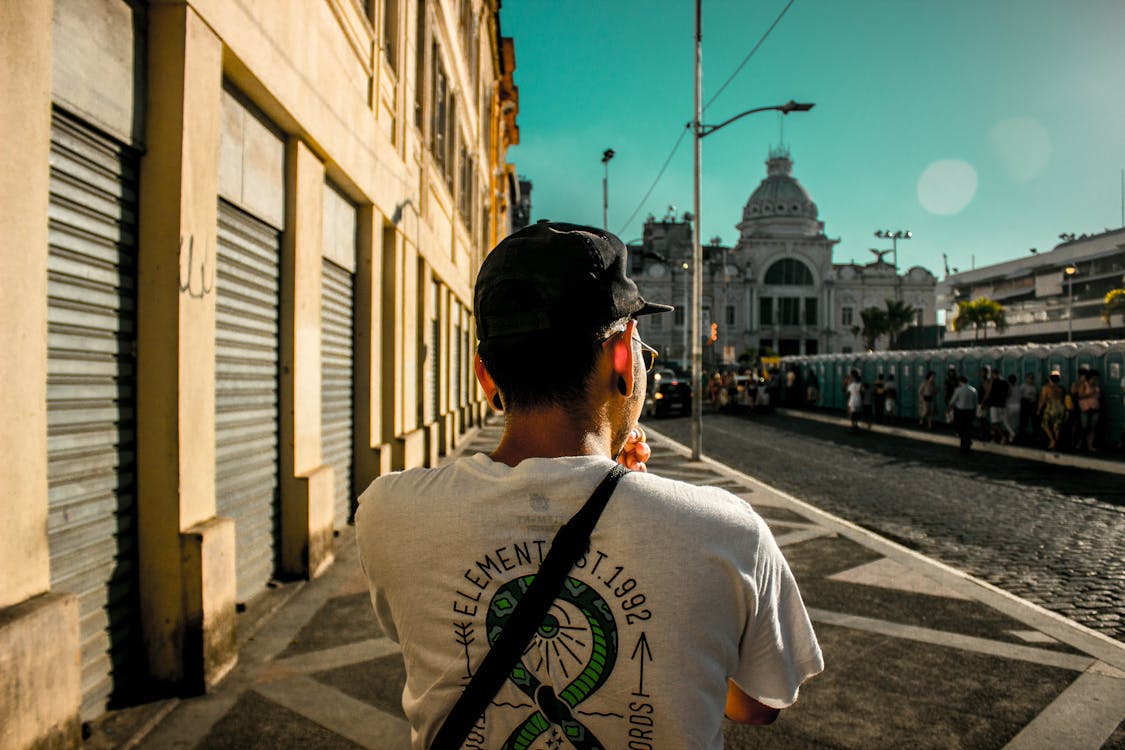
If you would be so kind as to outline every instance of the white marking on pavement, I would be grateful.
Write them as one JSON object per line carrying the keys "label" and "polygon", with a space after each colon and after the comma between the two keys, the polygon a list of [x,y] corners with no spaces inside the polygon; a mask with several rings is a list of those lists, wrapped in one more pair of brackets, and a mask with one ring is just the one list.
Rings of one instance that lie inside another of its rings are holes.
{"label": "white marking on pavement", "polygon": [[878,560],[836,573],[827,577],[830,580],[942,597],[972,601],[969,597],[926,576],[922,572],[907,567],[886,557]]}
{"label": "white marking on pavement", "polygon": [[1041,748],[1067,748],[1071,750],[1095,750],[1101,747],[1125,717],[1125,680],[1099,674],[1092,669],[1080,676],[1005,746],[1005,750],[1037,750]]}
{"label": "white marking on pavement", "polygon": [[956,633],[925,628],[813,608],[807,608],[813,621],[904,639],[1037,664],[1082,672],[1096,662],[1092,657],[1058,652]]}
{"label": "white marking on pavement", "polygon": [[775,536],[775,540],[779,547],[783,547],[797,544],[819,538],[826,537],[834,537],[837,535],[832,531],[819,526],[806,526],[805,528],[778,536]]}
{"label": "white marking on pavement", "polygon": [[318,724],[332,732],[366,748],[373,750],[410,750],[410,730],[407,722],[309,677],[300,676],[257,686],[255,690],[266,698]]}
{"label": "white marking on pavement", "polygon": [[387,638],[379,638],[357,642],[277,660],[276,665],[302,673],[328,670],[384,657],[400,652],[399,646]]}
{"label": "white marking on pavement", "polygon": [[1009,633],[1029,643],[1041,643],[1045,644],[1058,643],[1057,639],[1035,630],[1008,630]]}

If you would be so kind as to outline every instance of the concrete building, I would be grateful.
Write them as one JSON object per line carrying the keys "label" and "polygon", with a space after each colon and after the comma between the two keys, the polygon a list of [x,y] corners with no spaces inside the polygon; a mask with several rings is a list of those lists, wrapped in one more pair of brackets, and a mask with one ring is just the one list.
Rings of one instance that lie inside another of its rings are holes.
{"label": "concrete building", "polygon": [[[1125,338],[1125,324],[1117,314],[1108,325],[1101,317],[1106,294],[1113,289],[1125,287],[1125,228],[1093,235],[1071,236],[1048,252],[1031,254],[1009,261],[949,275],[937,287],[939,304],[946,312],[945,345],[976,344],[981,338],[1000,344],[1035,342],[1055,342]],[[959,301],[971,301],[981,297],[992,299],[1004,305],[1007,328],[1003,332],[991,327],[979,332],[970,327],[958,332],[953,329]],[[1067,281],[1067,267],[1076,271]]]}
{"label": "concrete building", "polygon": [[[706,363],[734,363],[741,354],[769,350],[784,355],[863,351],[862,338],[851,331],[860,321],[859,311],[872,306],[883,307],[888,299],[901,300],[918,309],[917,325],[931,325],[936,321],[935,277],[924,268],[914,267],[901,274],[881,257],[867,265],[832,263],[833,249],[840,240],[827,237],[817,206],[793,175],[789,150],[783,147],[770,150],[766,177],[752,193],[743,210],[738,241],[732,249],[715,240],[704,246],[703,324]],[[670,212],[663,220],[647,219],[641,243],[631,247],[633,268],[646,297],[678,306],[673,322],[646,322],[644,335],[673,360],[685,362],[690,356],[683,309],[690,304],[691,223],[687,213],[679,220]],[[713,322],[715,341],[710,340]]]}
{"label": "concrete building", "polygon": [[500,35],[497,0],[274,0],[268,3],[219,0],[7,0],[0,5],[0,122],[8,136],[0,147],[0,226],[8,249],[0,255],[1,457],[7,469],[0,496],[0,523],[8,533],[0,562],[0,748],[78,747],[81,721],[140,695],[204,692],[234,665],[236,611],[279,577],[315,577],[333,562],[334,529],[349,522],[356,492],[381,472],[435,462],[483,412],[472,372],[472,280],[483,256],[510,225],[509,197],[515,174],[504,153],[518,138],[513,44]]}

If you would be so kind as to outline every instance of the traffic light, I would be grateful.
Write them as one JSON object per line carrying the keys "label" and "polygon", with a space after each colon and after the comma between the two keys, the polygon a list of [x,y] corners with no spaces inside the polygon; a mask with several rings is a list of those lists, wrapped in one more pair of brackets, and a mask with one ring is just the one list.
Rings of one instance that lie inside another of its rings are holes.
{"label": "traffic light", "polygon": [[718,337],[718,330],[717,323],[713,322],[711,324],[709,342],[715,342]]}

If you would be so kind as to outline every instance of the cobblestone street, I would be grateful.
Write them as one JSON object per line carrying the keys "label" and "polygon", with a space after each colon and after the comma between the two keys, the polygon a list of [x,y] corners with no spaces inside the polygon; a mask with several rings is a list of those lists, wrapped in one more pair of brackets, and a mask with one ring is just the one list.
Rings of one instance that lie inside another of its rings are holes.
{"label": "cobblestone street", "polygon": [[[954,448],[868,432],[853,434],[844,428],[772,414],[743,417],[709,414],[704,417],[703,453],[786,492],[980,578],[1118,640],[1125,640],[1125,484],[1120,476],[980,453],[961,456]],[[690,440],[689,418],[653,421],[652,427],[686,445]]]}

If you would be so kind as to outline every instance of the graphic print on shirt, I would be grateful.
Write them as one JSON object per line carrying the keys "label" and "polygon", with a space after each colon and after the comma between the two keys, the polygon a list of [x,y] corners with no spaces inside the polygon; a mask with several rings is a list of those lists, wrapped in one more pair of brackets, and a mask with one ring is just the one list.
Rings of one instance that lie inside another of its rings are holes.
{"label": "graphic print on shirt", "polygon": [[[655,745],[655,713],[644,686],[644,670],[654,659],[643,626],[653,616],[637,581],[607,554],[596,549],[579,560],[507,681],[516,690],[493,702],[491,711],[504,711],[503,727],[514,726],[502,747],[523,750],[569,746],[582,750],[602,750],[618,736],[630,736],[630,747],[649,748]],[[476,636],[478,625],[483,625],[488,647],[493,646],[533,579],[548,545],[534,540],[496,549],[478,559],[463,575],[477,590],[470,594],[458,589],[453,612],[467,618],[453,621],[455,642],[464,650],[466,685],[471,676],[472,664],[482,658]],[[599,738],[593,724],[613,730],[613,736]],[[603,689],[612,677],[619,686],[609,698]],[[473,734],[467,747],[473,747]]]}

